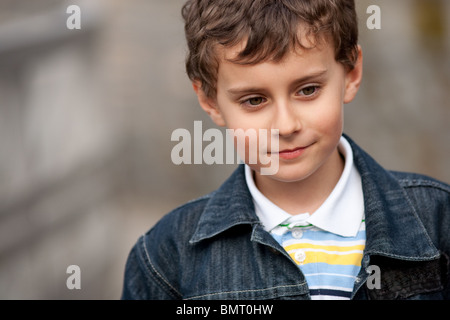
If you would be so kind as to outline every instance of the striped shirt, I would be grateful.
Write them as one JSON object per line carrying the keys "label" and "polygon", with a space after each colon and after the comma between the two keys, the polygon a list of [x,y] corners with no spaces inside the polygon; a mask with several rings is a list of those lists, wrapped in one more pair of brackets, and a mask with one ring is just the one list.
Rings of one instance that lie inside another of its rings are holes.
{"label": "striped shirt", "polygon": [[356,278],[360,270],[362,257],[365,244],[365,223],[362,219],[359,230],[355,237],[345,237],[322,230],[308,223],[293,220],[282,223],[271,231],[272,236],[277,240],[303,272],[309,286],[310,291],[310,295],[313,300],[323,300],[350,299]]}
{"label": "striped shirt", "polygon": [[310,289],[311,299],[349,299],[353,288],[356,276],[359,273],[365,242],[364,203],[361,178],[353,162],[353,153],[348,141],[342,136],[338,149],[345,159],[345,164],[343,172],[338,182],[331,193],[322,205],[313,214],[303,213],[292,215],[286,212],[272,202],[259,191],[254,182],[251,168],[246,166],[246,181],[254,203],[256,213],[263,225],[289,254],[305,275]]}

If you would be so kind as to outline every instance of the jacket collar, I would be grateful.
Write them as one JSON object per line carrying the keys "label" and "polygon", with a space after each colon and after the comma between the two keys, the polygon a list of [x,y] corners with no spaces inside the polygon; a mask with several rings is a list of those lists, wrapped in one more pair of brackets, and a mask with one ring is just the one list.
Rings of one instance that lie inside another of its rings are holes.
{"label": "jacket collar", "polygon": [[383,168],[372,158],[349,138],[345,136],[350,143],[354,153],[354,160],[362,180],[364,198],[366,230],[366,254],[375,254],[403,260],[431,260],[440,256],[439,252],[433,244],[404,189],[392,173]]}
{"label": "jacket collar", "polygon": [[[366,225],[366,254],[375,254],[393,258],[408,260],[431,260],[439,257],[439,252],[434,246],[409,199],[395,177],[378,164],[348,137],[344,135],[349,142],[353,151],[355,164],[361,176],[363,188]],[[240,165],[237,169],[219,189],[211,194],[198,223],[197,227],[189,243],[193,244],[215,236],[235,226],[244,224],[255,225],[262,225],[255,213],[253,201],[245,180],[244,165]]]}
{"label": "jacket collar", "polygon": [[199,220],[196,230],[189,243],[195,243],[215,236],[237,225],[248,224],[252,225],[257,224],[261,224],[255,213],[253,201],[245,180],[244,166],[242,163],[217,191],[212,193],[210,199],[207,203]]}

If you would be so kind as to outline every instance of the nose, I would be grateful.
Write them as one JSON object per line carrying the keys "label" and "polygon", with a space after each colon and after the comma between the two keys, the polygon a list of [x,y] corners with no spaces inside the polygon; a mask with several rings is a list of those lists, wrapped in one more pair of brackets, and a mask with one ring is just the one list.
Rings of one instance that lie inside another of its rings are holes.
{"label": "nose", "polygon": [[300,131],[302,127],[301,121],[298,115],[296,114],[294,106],[287,100],[281,101],[276,104],[276,108],[274,108],[275,112],[273,119],[272,125],[272,129],[279,129],[279,135],[284,137],[288,137]]}

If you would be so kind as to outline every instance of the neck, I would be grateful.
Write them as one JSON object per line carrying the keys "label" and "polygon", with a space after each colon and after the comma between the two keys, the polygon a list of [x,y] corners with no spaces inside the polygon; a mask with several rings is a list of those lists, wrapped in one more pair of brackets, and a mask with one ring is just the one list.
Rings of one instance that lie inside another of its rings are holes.
{"label": "neck", "polygon": [[263,176],[255,171],[254,177],[255,183],[259,190],[263,194],[276,205],[285,211],[293,215],[309,212],[308,213],[313,214],[329,196],[338,182],[343,172],[345,161],[337,149],[330,157],[330,159],[314,172],[304,179],[298,181],[288,182],[280,181],[268,176]]}

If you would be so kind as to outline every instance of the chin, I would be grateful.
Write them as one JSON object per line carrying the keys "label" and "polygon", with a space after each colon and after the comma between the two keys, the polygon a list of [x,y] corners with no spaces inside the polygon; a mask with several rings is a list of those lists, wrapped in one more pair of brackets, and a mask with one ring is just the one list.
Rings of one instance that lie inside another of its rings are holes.
{"label": "chin", "polygon": [[[265,175],[266,178],[282,182],[290,183],[302,181],[306,179],[313,174],[314,170],[309,170],[304,166],[300,165],[292,166],[293,165],[287,166],[280,164],[279,168],[277,173],[273,175]],[[260,170],[257,171],[260,172]]]}
{"label": "chin", "polygon": [[297,173],[298,174],[278,174],[271,176],[270,177],[275,180],[282,182],[289,183],[293,183],[302,181],[308,178],[311,174],[307,174],[301,175]]}

